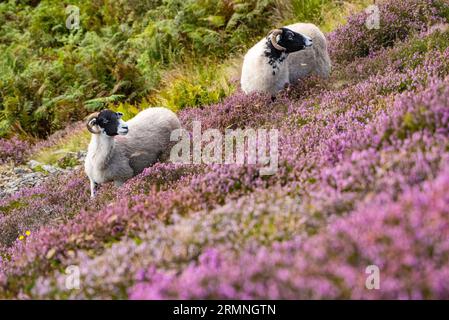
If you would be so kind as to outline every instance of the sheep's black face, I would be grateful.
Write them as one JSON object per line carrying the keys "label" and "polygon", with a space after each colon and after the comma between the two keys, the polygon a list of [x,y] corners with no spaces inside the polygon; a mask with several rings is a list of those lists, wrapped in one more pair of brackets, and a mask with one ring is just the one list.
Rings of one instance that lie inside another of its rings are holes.
{"label": "sheep's black face", "polygon": [[123,114],[119,112],[115,112],[108,110],[102,110],[97,117],[95,123],[97,125],[101,128],[103,133],[109,136],[124,135],[128,134],[128,126],[121,118]]}
{"label": "sheep's black face", "polygon": [[287,28],[281,28],[283,34],[277,35],[277,43],[286,49],[285,52],[290,53],[302,50],[308,47],[311,47],[313,43],[311,38],[309,37],[293,31]]}

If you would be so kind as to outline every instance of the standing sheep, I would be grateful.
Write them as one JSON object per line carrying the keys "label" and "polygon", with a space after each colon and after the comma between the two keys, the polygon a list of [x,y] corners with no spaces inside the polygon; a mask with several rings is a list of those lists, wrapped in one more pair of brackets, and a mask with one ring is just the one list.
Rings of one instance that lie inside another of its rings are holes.
{"label": "standing sheep", "polygon": [[121,119],[122,113],[104,110],[89,117],[87,121],[87,128],[92,134],[85,163],[85,171],[90,180],[91,192],[91,197],[94,197],[97,185],[114,180],[116,185],[121,185],[128,179],[140,173],[146,168],[159,161],[167,160],[172,144],[170,137],[172,131],[180,128],[180,123],[176,115],[171,111],[165,108],[149,108],[141,112],[126,123]]}
{"label": "standing sheep", "polygon": [[306,76],[313,74],[327,78],[331,70],[331,64],[327,49],[327,43],[324,34],[313,24],[298,23],[278,29],[272,30],[267,37],[263,39],[250,49],[245,56],[242,69],[241,84],[242,89],[245,93],[258,92],[264,92],[269,93],[273,96],[279,91],[284,88],[286,84],[293,83]]}

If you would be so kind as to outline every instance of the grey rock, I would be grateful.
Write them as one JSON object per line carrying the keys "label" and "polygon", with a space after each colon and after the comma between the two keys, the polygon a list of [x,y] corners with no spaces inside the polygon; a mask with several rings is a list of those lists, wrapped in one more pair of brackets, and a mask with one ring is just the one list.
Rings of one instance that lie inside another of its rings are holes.
{"label": "grey rock", "polygon": [[52,174],[57,172],[60,171],[58,168],[50,165],[42,165],[42,168],[49,173]]}
{"label": "grey rock", "polygon": [[35,169],[37,167],[42,165],[43,164],[35,160],[31,160],[28,162],[28,166],[32,169]]}
{"label": "grey rock", "polygon": [[13,169],[13,172],[16,174],[20,174],[18,175],[28,173],[28,170],[22,167],[17,167]]}

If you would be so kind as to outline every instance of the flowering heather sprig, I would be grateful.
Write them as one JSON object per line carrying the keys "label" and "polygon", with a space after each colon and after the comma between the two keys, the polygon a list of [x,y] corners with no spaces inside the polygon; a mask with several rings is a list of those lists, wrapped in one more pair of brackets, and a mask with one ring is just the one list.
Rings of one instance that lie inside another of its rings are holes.
{"label": "flowering heather sprig", "polygon": [[329,36],[329,49],[332,61],[337,62],[343,62],[350,61],[357,57],[364,57],[384,47],[392,46],[396,41],[404,39],[411,35],[425,30],[430,26],[434,24],[444,22],[443,15],[443,8],[448,4],[443,0],[410,0],[404,1],[389,0],[378,3],[380,23],[379,29],[374,28],[370,29],[365,26],[368,17],[368,13],[364,12],[351,16],[346,24],[332,32]]}
{"label": "flowering heather sprig", "polygon": [[157,163],[146,169],[140,174],[127,182],[120,192],[129,195],[140,195],[148,193],[151,189],[163,190],[167,190],[181,178],[190,176],[194,174],[201,174],[204,170],[204,166],[187,164],[173,163]]}
{"label": "flowering heather sprig", "polygon": [[[149,190],[151,186],[155,187],[163,181],[167,184],[170,179],[175,181],[184,175],[194,171],[194,167],[169,164],[158,164],[149,168],[140,176],[131,181],[117,193],[110,185],[103,187],[95,200],[90,200],[88,189],[88,181],[81,169],[67,175],[59,175],[54,177],[37,187],[24,189],[7,198],[0,200],[0,244],[9,246],[16,240],[20,232],[30,229],[37,229],[48,224],[53,225],[69,220],[81,210],[99,210],[102,203],[115,200],[123,191],[130,195],[137,194],[143,195]],[[140,183],[135,183],[136,179]]]}
{"label": "flowering heather sprig", "polygon": [[408,38],[405,41],[396,43],[394,47],[388,47],[377,51],[366,57],[357,58],[346,64],[337,64],[333,70],[333,76],[344,79],[346,83],[356,83],[367,79],[371,76],[375,76],[380,74],[384,75],[387,71],[391,73],[401,73],[405,70],[413,68],[422,64],[424,60],[428,60],[433,54],[423,54],[422,49],[423,47],[427,48],[426,52],[431,51],[435,53],[446,47],[449,40],[449,34],[448,30],[441,30],[437,29],[427,34],[416,35]]}
{"label": "flowering heather sprig", "polygon": [[25,140],[21,140],[15,136],[10,139],[6,139],[0,138],[0,164],[6,163],[11,161],[17,164],[24,162],[29,154],[30,148],[30,143]]}
{"label": "flowering heather sprig", "polygon": [[[360,137],[352,142],[353,147],[362,148],[363,142],[370,143],[371,139],[384,147],[384,153],[377,156],[378,151],[374,148],[368,151],[354,152],[343,158],[340,166],[347,167],[347,173],[340,175],[340,167],[324,170],[316,189],[321,193],[313,193],[314,201],[312,207],[317,208],[326,206],[330,199],[334,204],[327,210],[335,215],[335,210],[340,209],[344,194],[357,197],[361,198],[370,191],[379,194],[378,199],[382,204],[372,210],[373,217],[386,203],[390,203],[397,198],[400,189],[412,185],[419,185],[422,181],[432,178],[439,168],[446,166],[449,158],[445,149],[448,144],[449,116],[449,107],[447,82],[442,82],[417,95],[407,94],[396,101],[394,105],[395,114],[390,117],[381,115],[373,125],[360,133]],[[358,293],[353,287],[346,289],[339,288],[330,280],[325,277],[329,272],[327,268],[323,271],[325,280],[315,279],[307,274],[301,284],[301,274],[296,274],[291,268],[296,262],[287,258],[292,252],[284,253],[279,257],[274,253],[277,249],[262,249],[256,253],[250,252],[243,257],[233,258],[229,252],[218,256],[216,251],[206,251],[198,265],[189,266],[177,279],[173,272],[157,273],[153,267],[149,271],[150,285],[146,284],[137,285],[131,292],[131,298],[301,298],[346,297],[347,292],[352,292],[353,298],[362,297],[370,297],[364,288],[365,275],[363,265],[355,268],[358,274],[346,274],[350,267],[342,264],[333,271],[338,277],[342,277],[344,281],[358,281],[361,288]],[[425,132],[413,133],[413,125],[410,133],[404,133],[404,124],[407,128],[411,124],[403,120],[406,114],[413,114],[419,129]],[[398,295],[394,292],[387,292],[378,297],[421,297],[418,295],[408,296]],[[248,283],[248,292],[240,292],[234,287],[241,288],[240,284]],[[398,134],[389,137],[390,143],[381,139],[388,132]],[[315,261],[306,264],[311,267],[323,265],[322,261]],[[279,283],[278,273],[290,277]],[[268,260],[274,264],[259,269]],[[332,257],[335,253],[330,252],[319,257]],[[401,285],[407,286],[407,278],[403,276]],[[298,283],[299,288],[289,289],[292,283]],[[372,233],[380,232],[385,227],[381,226]],[[363,182],[358,182],[356,178],[358,173]],[[141,280],[144,274],[138,272],[138,276]],[[384,168],[385,172],[379,172],[377,168]],[[252,292],[253,288],[260,288],[260,291]],[[378,184],[378,189],[374,188],[373,183]],[[366,266],[373,262],[366,260]],[[348,211],[352,207],[346,207],[344,211]],[[299,253],[304,248],[297,247]],[[367,244],[367,250],[373,244]],[[370,195],[366,200],[373,200]],[[343,249],[349,244],[342,244]],[[449,183],[448,175],[445,183]],[[309,261],[308,258],[299,261]],[[361,226],[367,225],[364,221]],[[287,260],[287,265],[282,267]],[[359,170],[365,168],[369,170]]]}
{"label": "flowering heather sprig", "polygon": [[239,92],[225,99],[222,103],[202,108],[195,108],[185,109],[181,111],[179,116],[181,122],[186,129],[190,130],[192,121],[201,121],[202,129],[213,128],[224,132],[225,129],[243,128],[248,127],[252,128],[262,126],[267,123],[274,125],[274,120],[283,118],[284,113],[283,106],[289,101],[286,99],[279,99],[271,104],[271,99],[268,95],[255,93],[247,96],[240,91]]}
{"label": "flowering heather sprig", "polygon": [[65,221],[78,213],[80,209],[85,208],[89,198],[86,182],[84,175],[80,170],[66,176],[61,174],[36,187],[24,189],[15,194],[0,201],[0,244],[9,246],[15,241],[21,232],[37,229],[45,225],[52,224]]}
{"label": "flowering heather sprig", "polygon": [[[213,249],[206,250],[195,263],[191,264],[179,274],[169,271],[162,271],[152,267],[137,273],[136,278],[141,281],[128,291],[131,299],[164,299],[168,298],[193,299],[221,298],[228,299],[259,299],[338,298],[369,299],[376,298],[397,299],[448,298],[449,288],[446,280],[449,275],[449,196],[447,192],[449,185],[449,174],[446,170],[433,182],[424,184],[422,188],[414,188],[405,192],[397,202],[384,202],[382,195],[371,204],[357,210],[347,217],[335,221],[318,235],[306,240],[296,240],[254,250],[249,249],[239,254]],[[364,269],[370,265],[377,265],[380,269],[380,290],[368,290],[365,286],[367,275]]]}
{"label": "flowering heather sprig", "polygon": [[63,259],[67,252],[74,249],[86,249],[101,250],[107,242],[115,241],[125,235],[145,230],[154,218],[166,219],[174,212],[181,214],[211,208],[219,204],[223,204],[225,200],[239,197],[258,188],[266,188],[270,183],[269,179],[259,177],[257,167],[227,166],[215,166],[213,170],[202,176],[195,175],[181,178],[173,189],[158,192],[155,188],[146,195],[144,194],[118,200],[112,206],[108,206],[97,212],[81,211],[72,221],[52,227],[44,227],[32,234],[31,241],[24,242],[16,242],[6,251],[11,260],[0,263],[0,270],[11,275],[22,273],[27,266],[32,265],[42,271],[46,269],[52,261]]}
{"label": "flowering heather sprig", "polygon": [[37,298],[47,297],[58,298],[67,297],[79,299],[79,298],[108,297],[126,298],[123,294],[129,286],[135,282],[134,274],[149,265],[155,264],[159,267],[181,269],[200,254],[204,247],[211,246],[218,246],[237,252],[244,246],[249,245],[254,246],[278,240],[288,240],[304,226],[304,217],[297,213],[301,207],[299,199],[289,197],[285,191],[275,189],[261,190],[210,211],[198,212],[187,217],[176,215],[172,216],[167,224],[156,219],[146,232],[134,235],[132,239],[126,239],[113,245],[103,253],[92,258],[86,251],[78,251],[76,257],[67,257],[62,261],[62,265],[77,265],[80,269],[83,286],[81,290],[66,290],[64,284],[65,274],[57,273],[51,277],[39,277],[30,297]]}

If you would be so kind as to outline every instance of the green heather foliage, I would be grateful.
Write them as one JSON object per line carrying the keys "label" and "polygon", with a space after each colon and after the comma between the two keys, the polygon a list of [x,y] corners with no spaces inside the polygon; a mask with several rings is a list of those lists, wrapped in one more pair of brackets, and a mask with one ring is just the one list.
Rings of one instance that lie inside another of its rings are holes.
{"label": "green heather foliage", "polygon": [[291,1],[292,11],[297,21],[310,21],[318,23],[324,22],[322,20],[323,14],[322,16],[323,5],[328,4],[332,1],[328,0],[310,0],[308,1],[298,0]]}
{"label": "green heather foliage", "polygon": [[[158,85],[165,71],[186,63],[195,64],[205,57],[225,58],[233,53],[242,51],[255,36],[269,29],[274,1],[268,0],[233,1],[213,0],[117,1],[113,0],[15,1],[11,0],[0,3],[0,23],[2,27],[0,34],[0,136],[8,136],[12,132],[40,137],[44,137],[74,120],[80,120],[90,112],[99,109],[112,102],[123,101],[136,103],[147,97]],[[180,101],[181,106],[206,102],[215,102],[230,92],[219,92],[208,98],[205,87],[199,89],[193,85],[193,98],[186,94],[186,102]],[[80,28],[70,30],[65,26],[71,12],[65,12],[69,4],[80,8]]]}
{"label": "green heather foliage", "polygon": [[151,98],[152,104],[165,106],[175,111],[191,106],[203,106],[217,102],[234,92],[237,86],[237,82],[232,79],[238,73],[237,68],[232,62],[228,60],[226,65],[221,65],[215,61],[207,61],[204,65],[200,65],[184,70],[179,71],[167,77],[163,81],[163,89]]}

